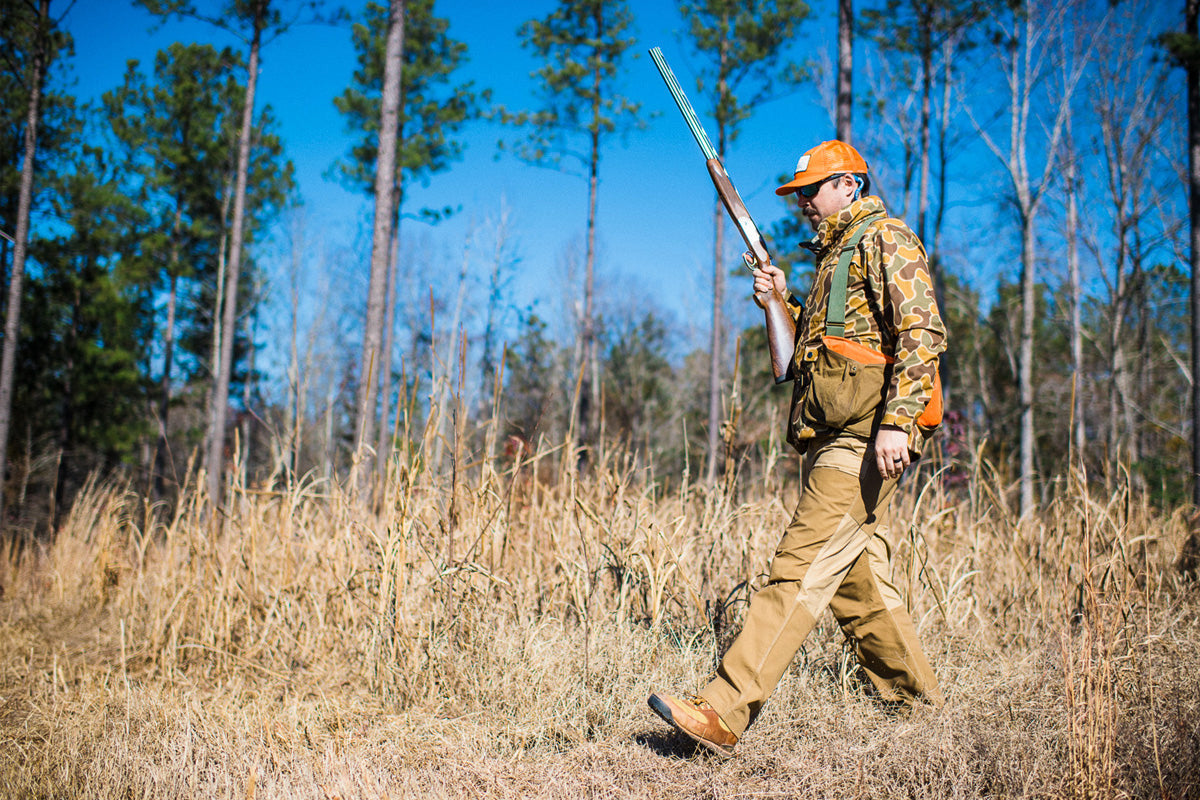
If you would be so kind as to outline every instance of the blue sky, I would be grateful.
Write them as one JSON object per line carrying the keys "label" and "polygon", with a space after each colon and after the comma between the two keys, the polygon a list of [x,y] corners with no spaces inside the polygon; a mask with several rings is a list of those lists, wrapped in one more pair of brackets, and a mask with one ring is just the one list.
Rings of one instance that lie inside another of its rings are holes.
{"label": "blue sky", "polygon": [[[632,2],[638,39],[621,80],[623,91],[642,104],[647,129],[633,133],[625,144],[611,139],[603,155],[598,213],[598,279],[613,302],[650,297],[671,307],[694,335],[707,326],[710,285],[712,188],[700,154],[645,51],[660,44],[688,92],[693,86],[674,0]],[[512,209],[521,273],[513,288],[517,305],[555,305],[562,296],[558,264],[572,241],[581,242],[585,226],[587,187],[583,177],[525,165],[510,155],[496,156],[496,140],[506,132],[481,121],[464,130],[465,158],[408,195],[405,208],[463,206],[457,218],[432,228],[417,222],[406,222],[402,232],[456,272],[469,223],[495,212],[503,195]],[[369,255],[370,202],[324,177],[352,141],[331,101],[348,84],[355,64],[348,23],[338,27],[308,25],[291,30],[264,49],[257,105],[270,104],[277,115],[288,156],[293,160],[310,230],[317,230],[326,246],[345,246],[361,257],[364,271]],[[237,44],[212,25],[175,21],[152,31],[153,18],[122,0],[77,0],[65,21],[75,40],[75,94],[90,99],[119,84],[127,59],[136,58],[148,67],[156,51],[177,40]],[[827,114],[814,102],[813,90],[767,104],[745,126],[725,165],[763,230],[786,211],[772,192],[775,176],[789,169],[801,151],[834,133]],[[495,101],[517,109],[535,103],[530,72],[538,66],[521,47],[516,31],[523,21],[550,13],[554,2],[488,2],[452,0],[436,4],[436,13],[450,20],[450,34],[468,46],[469,60],[460,74],[493,91]],[[423,265],[435,283],[440,270],[436,265]],[[749,296],[749,278],[732,290]]]}
{"label": "blue sky", "polygon": [[[695,86],[675,0],[632,1],[638,40],[621,76],[620,90],[642,105],[646,129],[607,143],[600,172],[597,275],[603,308],[665,306],[678,322],[676,348],[706,348],[710,318],[713,191],[700,154],[645,51],[660,44],[687,91]],[[526,165],[509,155],[497,157],[496,140],[506,132],[480,121],[464,129],[465,157],[424,187],[411,187],[405,208],[462,206],[462,213],[437,227],[406,221],[402,229],[405,265],[443,299],[452,298],[469,225],[497,212],[502,197],[512,209],[515,246],[520,263],[511,301],[519,308],[533,304],[553,323],[566,317],[563,256],[574,243],[581,251],[586,219],[587,184],[582,177]],[[311,242],[317,247],[341,252],[341,273],[307,286],[316,303],[327,303],[320,286],[336,286],[343,318],[363,313],[372,206],[367,199],[323,177],[352,141],[331,101],[349,82],[355,65],[348,23],[340,27],[298,26],[264,50],[258,104],[271,104],[297,175]],[[1005,201],[1012,192],[997,160],[969,133],[957,143],[943,253],[951,270],[980,290],[987,305],[999,279],[1015,280],[1018,272],[1016,227]],[[835,134],[821,99],[824,77],[795,93],[758,107],[724,162],[761,229],[768,230],[787,210],[771,189],[805,149]],[[156,51],[178,40],[237,44],[206,24],[173,22],[151,32],[153,19],[124,0],[76,0],[65,22],[75,38],[75,94],[87,100],[119,84],[128,58],[150,63]],[[533,107],[535,61],[521,48],[517,30],[523,21],[546,16],[556,5],[552,0],[518,3],[440,0],[435,11],[450,21],[450,34],[467,45],[469,58],[460,75],[494,91],[494,101],[512,108]],[[861,106],[856,110],[855,135],[893,212],[902,214],[896,176],[896,138],[885,125],[865,119]],[[972,58],[960,65],[970,75],[960,91],[982,120],[1005,105],[994,62]],[[833,63],[836,20],[832,1],[817,3],[794,44],[816,62]],[[856,96],[861,103],[873,86],[886,93],[890,87],[869,47],[862,41],[856,47]],[[738,326],[753,324],[761,315],[749,300],[750,280],[743,272],[730,283],[730,309]],[[1056,261],[1053,202],[1039,222],[1048,279],[1063,271]],[[1173,22],[1173,13],[1152,5],[1151,19],[1140,20],[1148,36]],[[285,254],[264,250],[259,261],[276,274]],[[736,233],[727,228],[729,264],[738,263]],[[877,152],[871,142],[887,142],[893,153]],[[993,131],[1003,139],[1005,123],[1001,113]],[[1096,205],[1096,222],[1103,229],[1105,211]],[[970,129],[959,106],[959,131]],[[1035,113],[1046,114],[1046,103],[1038,102]]]}

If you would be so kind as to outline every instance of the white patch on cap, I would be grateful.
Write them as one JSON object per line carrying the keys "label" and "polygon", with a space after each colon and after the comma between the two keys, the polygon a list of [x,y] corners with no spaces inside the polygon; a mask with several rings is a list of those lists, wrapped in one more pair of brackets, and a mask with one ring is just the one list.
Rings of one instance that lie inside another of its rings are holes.
{"label": "white patch on cap", "polygon": [[806,171],[810,160],[810,155],[806,154],[801,156],[796,165],[795,172],[800,173]]}

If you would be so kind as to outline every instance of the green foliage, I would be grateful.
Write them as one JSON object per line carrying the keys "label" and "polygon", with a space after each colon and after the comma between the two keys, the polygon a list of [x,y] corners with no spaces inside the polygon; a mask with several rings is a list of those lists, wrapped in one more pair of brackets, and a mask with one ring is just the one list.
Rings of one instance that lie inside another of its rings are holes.
{"label": "green foliage", "polygon": [[522,320],[518,334],[508,353],[505,369],[505,433],[519,436],[531,442],[550,425],[555,416],[552,412],[556,404],[561,405],[561,395],[557,388],[558,366],[560,355],[557,345],[548,333],[546,324],[535,312],[529,311]]}
{"label": "green foliage", "polygon": [[[642,105],[618,94],[613,83],[623,70],[625,56],[635,40],[631,35],[633,20],[626,3],[609,0],[561,0],[555,10],[543,19],[526,21],[518,31],[523,45],[546,63],[532,74],[539,82],[540,110],[513,113],[500,108],[497,113],[501,120],[527,129],[527,137],[514,145],[517,156],[531,163],[562,168],[564,155],[590,169],[594,169],[599,158],[599,141],[611,133],[625,134],[642,125],[637,116]],[[592,145],[585,151],[572,150],[571,144],[577,135],[584,135]]]}
{"label": "green foliage", "polygon": [[661,452],[666,448],[673,433],[669,424],[672,415],[676,381],[671,367],[666,359],[667,345],[667,328],[652,310],[640,316],[621,321],[618,327],[609,326],[603,378],[606,399],[604,404],[606,429],[615,439],[627,443],[645,457]]}
{"label": "green foliage", "polygon": [[[161,23],[173,17],[184,17],[204,21],[238,35],[245,31],[256,29],[273,33],[280,33],[296,20],[290,15],[285,20],[278,5],[270,0],[225,0],[218,2],[196,2],[192,0],[134,0],[134,2],[159,19]],[[301,0],[293,4],[300,6],[297,11],[304,9],[315,11],[322,4],[309,0]]]}
{"label": "green foliage", "polygon": [[[460,157],[463,147],[455,137],[465,123],[479,114],[479,105],[489,97],[489,92],[476,93],[473,82],[454,84],[454,73],[466,59],[466,45],[447,35],[448,21],[433,14],[433,0],[407,0],[405,7],[404,45],[395,182],[401,189],[409,178],[427,182],[430,175],[444,170]],[[352,34],[358,62],[351,85],[333,101],[345,118],[347,132],[362,135],[336,168],[347,185],[369,193],[373,191],[389,11],[385,3],[367,2],[361,21],[354,24]]]}
{"label": "green foliage", "polygon": [[122,86],[102,95],[107,120],[118,143],[141,179],[138,193],[150,217],[141,243],[144,258],[176,277],[187,277],[204,271],[203,263],[214,264],[219,233],[223,226],[222,201],[224,166],[232,162],[238,103],[242,96],[235,71],[243,65],[240,56],[227,49],[219,51],[209,45],[185,45],[176,43],[156,55],[152,85],[138,69],[138,62],[130,61]]}
{"label": "green foliage", "polygon": [[886,0],[880,7],[864,9],[861,16],[862,29],[882,51],[912,56],[930,55],[939,48],[946,38],[959,33],[982,17],[988,6],[979,0]]}
{"label": "green foliage", "polygon": [[811,66],[786,57],[788,46],[795,41],[798,26],[808,17],[809,8],[805,0],[690,0],[679,5],[687,26],[692,46],[702,60],[696,76],[697,88],[707,101],[718,128],[718,152],[723,155],[724,146],[736,140],[740,123],[748,119],[756,106],[793,89],[811,77]]}
{"label": "green foliage", "polygon": [[146,426],[145,403],[147,383],[141,370],[148,358],[152,306],[149,295],[139,283],[140,273],[122,254],[134,248],[140,208],[128,191],[124,164],[90,142],[103,141],[93,123],[81,129],[69,170],[61,169],[48,176],[53,213],[63,224],[62,234],[40,237],[32,243],[31,254],[40,267],[29,274],[23,307],[19,375],[14,401],[14,428],[28,440],[46,443],[62,455],[59,478],[78,486],[93,469],[111,467],[130,459]]}
{"label": "green foliage", "polygon": [[1178,32],[1169,32],[1158,36],[1158,42],[1165,52],[1170,61],[1176,66],[1189,70],[1195,70],[1200,68],[1200,39],[1191,34]]}
{"label": "green foliage", "polygon": [[[39,31],[35,5],[21,0],[0,0],[0,95],[0,229],[11,236],[15,233],[19,190],[34,54],[39,46],[45,45],[50,67],[41,86],[35,167],[36,174],[44,174],[51,163],[72,141],[78,122],[74,99],[57,88],[65,79],[66,59],[75,52],[71,35],[54,24],[49,31]],[[11,259],[11,246],[6,239],[0,241],[0,271],[7,277]],[[35,205],[41,187],[35,180]]]}
{"label": "green foliage", "polygon": [[[183,378],[208,375],[203,368],[211,355],[213,315],[221,248],[227,237],[236,163],[236,143],[245,93],[241,72],[246,68],[240,54],[228,49],[176,43],[156,55],[152,80],[139,71],[138,62],[130,62],[122,86],[103,95],[106,120],[137,179],[133,190],[147,214],[131,257],[139,257],[152,285],[173,277],[181,283],[180,342],[184,351]],[[290,201],[294,190],[293,165],[285,159],[270,106],[265,106],[252,132],[251,162],[247,185],[247,242],[253,242]],[[256,277],[252,259],[240,275],[241,292],[247,300]],[[238,363],[248,346],[245,341],[235,341]]]}

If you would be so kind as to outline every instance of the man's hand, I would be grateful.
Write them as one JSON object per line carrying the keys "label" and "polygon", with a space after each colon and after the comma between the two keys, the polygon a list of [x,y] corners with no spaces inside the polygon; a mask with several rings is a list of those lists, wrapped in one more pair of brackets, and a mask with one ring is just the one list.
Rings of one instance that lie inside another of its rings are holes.
{"label": "man's hand", "polygon": [[746,265],[753,270],[755,300],[761,307],[762,303],[757,301],[757,295],[768,292],[773,288],[782,296],[786,296],[786,277],[782,271],[770,262],[764,266],[760,265],[751,253],[747,252],[742,254]]}
{"label": "man's hand", "polygon": [[908,436],[902,429],[891,426],[881,426],[876,434],[875,443],[876,464],[881,475],[886,479],[898,478],[906,467],[911,463],[907,444]]}

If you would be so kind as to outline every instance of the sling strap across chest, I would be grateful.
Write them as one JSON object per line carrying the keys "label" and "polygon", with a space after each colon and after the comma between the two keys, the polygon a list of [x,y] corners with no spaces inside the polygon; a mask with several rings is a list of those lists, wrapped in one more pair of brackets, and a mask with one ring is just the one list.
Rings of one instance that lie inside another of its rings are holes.
{"label": "sling strap across chest", "polygon": [[855,250],[872,223],[885,215],[881,212],[875,212],[864,219],[842,244],[838,263],[832,275],[826,315],[825,336],[844,337],[845,321],[847,299],[849,266]]}

